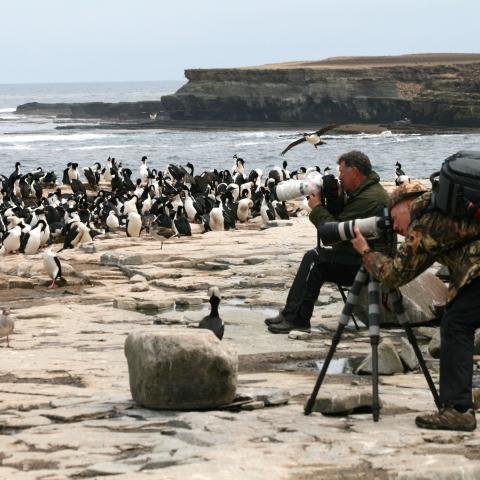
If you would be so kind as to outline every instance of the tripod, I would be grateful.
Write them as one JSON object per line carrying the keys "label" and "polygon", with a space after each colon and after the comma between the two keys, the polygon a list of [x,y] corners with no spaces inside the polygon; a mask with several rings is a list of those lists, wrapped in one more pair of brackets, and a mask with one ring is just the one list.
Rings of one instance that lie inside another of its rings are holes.
{"label": "tripod", "polygon": [[[325,377],[328,367],[345,328],[348,323],[363,287],[368,283],[368,294],[369,304],[368,309],[370,342],[372,351],[372,412],[374,422],[378,421],[380,408],[379,403],[378,380],[378,349],[380,334],[380,282],[367,272],[363,265],[356,276],[341,313],[337,329],[333,337],[332,342],[313,390],[304,410],[305,415],[309,415],[312,411],[319,390]],[[409,341],[413,348],[420,366],[433,396],[437,408],[441,409],[441,402],[437,391],[424,360],[404,309],[401,295],[398,289],[391,289],[388,294],[388,298],[399,321],[400,325],[404,327]]]}

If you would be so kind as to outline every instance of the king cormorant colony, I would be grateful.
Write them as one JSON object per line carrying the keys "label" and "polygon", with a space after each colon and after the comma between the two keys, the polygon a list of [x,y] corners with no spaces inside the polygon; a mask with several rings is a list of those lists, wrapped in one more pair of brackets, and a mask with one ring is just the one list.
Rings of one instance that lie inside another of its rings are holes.
{"label": "king cormorant colony", "polygon": [[193,164],[179,165],[169,164],[164,171],[150,167],[146,155],[141,159],[137,175],[110,156],[104,166],[97,162],[91,166],[82,168],[76,163],[68,163],[60,177],[53,171],[44,171],[41,167],[25,173],[18,161],[9,175],[0,175],[0,254],[22,253],[31,255],[51,244],[59,244],[60,250],[76,247],[80,243],[91,242],[95,237],[112,231],[132,237],[140,237],[143,231],[162,241],[174,236],[190,236],[192,223],[200,224],[202,232],[235,229],[238,222],[246,222],[260,215],[263,223],[276,219],[287,219],[296,212],[288,212],[285,203],[278,200],[275,194],[278,183],[292,178],[301,179],[311,170],[300,167],[297,171],[288,172],[286,160],[281,167],[275,167],[266,175],[258,168],[247,173],[244,160],[235,154],[233,168],[222,170],[213,169],[196,174]]}

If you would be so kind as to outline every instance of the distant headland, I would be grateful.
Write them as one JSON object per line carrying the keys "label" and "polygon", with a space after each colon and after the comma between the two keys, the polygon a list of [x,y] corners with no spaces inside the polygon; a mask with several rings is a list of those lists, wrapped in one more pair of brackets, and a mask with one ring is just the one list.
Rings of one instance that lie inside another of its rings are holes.
{"label": "distant headland", "polygon": [[244,126],[318,125],[330,122],[377,125],[382,124],[402,130],[480,128],[480,54],[466,53],[438,53],[394,56],[350,57],[338,57],[315,61],[298,61],[247,67],[220,69],[189,69],[184,72],[188,82],[173,94],[148,102],[53,104],[28,103],[17,107],[17,114],[44,114],[72,118],[96,118],[107,122],[112,127],[142,128],[166,126],[226,125]]}

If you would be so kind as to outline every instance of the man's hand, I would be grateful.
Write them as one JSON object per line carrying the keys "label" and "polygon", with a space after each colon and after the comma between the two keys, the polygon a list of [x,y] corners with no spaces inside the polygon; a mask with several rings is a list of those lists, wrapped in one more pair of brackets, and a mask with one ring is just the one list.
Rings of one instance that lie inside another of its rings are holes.
{"label": "man's hand", "polygon": [[316,192],[311,194],[310,194],[308,198],[308,206],[312,209],[316,206],[320,204],[321,204],[320,192]]}
{"label": "man's hand", "polygon": [[362,234],[357,226],[355,226],[354,229],[355,234],[355,238],[351,240],[351,242],[356,251],[362,255],[367,251],[371,249],[370,248],[365,238]]}

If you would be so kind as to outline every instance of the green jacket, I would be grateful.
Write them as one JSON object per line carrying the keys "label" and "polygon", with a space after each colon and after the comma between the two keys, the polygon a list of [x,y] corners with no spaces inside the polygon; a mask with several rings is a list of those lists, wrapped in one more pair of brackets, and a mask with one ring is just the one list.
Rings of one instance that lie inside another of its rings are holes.
{"label": "green jacket", "polygon": [[[327,222],[339,222],[361,218],[365,218],[377,215],[381,207],[387,206],[388,202],[388,194],[384,188],[380,185],[380,177],[373,170],[368,176],[364,183],[354,191],[347,195],[344,208],[337,216],[333,216],[324,206],[318,205],[312,209],[309,215],[310,221],[317,227]],[[333,249],[340,251],[358,255],[352,246],[350,240],[333,245]]]}
{"label": "green jacket", "polygon": [[366,253],[363,257],[363,262],[368,271],[389,288],[396,288],[407,283],[424,271],[436,261],[448,267],[450,274],[450,282],[447,297],[448,302],[453,300],[461,288],[480,276],[480,222],[476,222],[466,218],[455,218],[448,216],[437,210],[430,211],[426,209],[430,203],[432,193],[428,192],[415,201],[412,206],[412,220],[405,241],[399,247],[394,257],[388,257],[377,252]]}

